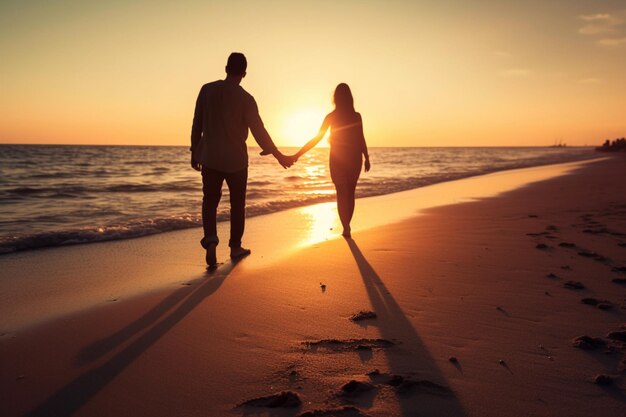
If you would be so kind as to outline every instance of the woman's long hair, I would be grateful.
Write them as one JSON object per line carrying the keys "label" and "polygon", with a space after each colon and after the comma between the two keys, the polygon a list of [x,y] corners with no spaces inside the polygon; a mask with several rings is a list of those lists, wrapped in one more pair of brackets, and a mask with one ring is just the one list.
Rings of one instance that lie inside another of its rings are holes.
{"label": "woman's long hair", "polygon": [[349,86],[345,83],[341,83],[337,85],[334,94],[334,103],[337,111],[341,114],[349,114],[355,112],[354,106],[354,102],[352,94]]}

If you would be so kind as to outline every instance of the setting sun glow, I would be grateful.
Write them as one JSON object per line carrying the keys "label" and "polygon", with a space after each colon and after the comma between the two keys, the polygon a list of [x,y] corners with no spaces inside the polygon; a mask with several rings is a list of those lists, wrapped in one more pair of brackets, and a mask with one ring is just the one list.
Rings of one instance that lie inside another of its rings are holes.
{"label": "setting sun glow", "polygon": [[[303,145],[317,134],[325,116],[324,110],[309,107],[296,110],[286,115],[280,133],[279,141],[287,146],[299,147]],[[324,140],[317,146],[328,146],[328,142]]]}
{"label": "setting sun glow", "polygon": [[0,1],[0,90],[0,143],[128,144],[141,145],[188,145],[195,100],[202,84],[223,78],[226,59],[232,51],[244,52],[248,60],[247,74],[241,85],[255,98],[265,126],[278,146],[301,145],[316,134],[325,114],[333,109],[332,94],[337,83],[345,82],[352,88],[356,110],[363,115],[365,135],[370,146],[551,146],[558,137],[568,145],[600,144],[604,139],[624,136],[626,97],[626,12],[623,0],[564,0],[520,2],[514,0],[466,2],[462,1],[333,1],[301,2],[275,0],[262,7],[255,2],[188,0],[183,7],[176,2],[137,2],[57,2]]}

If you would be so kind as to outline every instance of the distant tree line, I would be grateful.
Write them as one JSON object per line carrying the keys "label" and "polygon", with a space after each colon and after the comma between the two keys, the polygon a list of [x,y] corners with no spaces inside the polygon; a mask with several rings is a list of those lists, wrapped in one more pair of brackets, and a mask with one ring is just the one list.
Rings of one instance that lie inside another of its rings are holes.
{"label": "distant tree line", "polygon": [[610,152],[615,152],[619,151],[626,152],[626,138],[621,138],[612,140],[606,139],[602,146],[596,148],[597,151]]}

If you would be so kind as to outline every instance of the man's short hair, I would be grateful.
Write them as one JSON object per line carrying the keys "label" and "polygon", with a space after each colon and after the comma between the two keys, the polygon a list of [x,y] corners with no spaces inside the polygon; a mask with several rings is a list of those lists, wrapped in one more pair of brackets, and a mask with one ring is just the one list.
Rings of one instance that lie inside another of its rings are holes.
{"label": "man's short hair", "polygon": [[247,67],[247,61],[245,56],[241,53],[237,52],[232,52],[228,58],[226,69],[227,74],[236,75],[241,75],[245,74]]}

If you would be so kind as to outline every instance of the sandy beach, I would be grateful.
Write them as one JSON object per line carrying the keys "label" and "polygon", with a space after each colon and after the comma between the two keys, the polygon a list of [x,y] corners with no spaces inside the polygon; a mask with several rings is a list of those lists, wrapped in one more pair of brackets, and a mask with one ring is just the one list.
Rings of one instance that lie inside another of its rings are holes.
{"label": "sandy beach", "polygon": [[623,154],[591,161],[506,171],[357,201],[352,240],[341,239],[333,203],[323,204],[248,219],[244,242],[254,253],[236,264],[226,259],[226,244],[217,252],[223,263],[214,271],[205,271],[198,228],[144,238],[17,253],[0,257],[0,415],[9,416],[554,416],[623,415],[626,411],[625,347],[626,337],[626,160]]}

